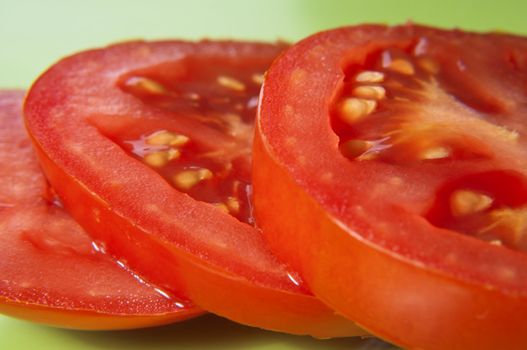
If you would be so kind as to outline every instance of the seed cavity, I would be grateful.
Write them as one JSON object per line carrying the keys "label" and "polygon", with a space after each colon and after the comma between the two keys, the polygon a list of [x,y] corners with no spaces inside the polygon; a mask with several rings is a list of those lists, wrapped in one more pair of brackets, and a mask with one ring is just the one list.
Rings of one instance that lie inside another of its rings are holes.
{"label": "seed cavity", "polygon": [[191,169],[182,171],[175,175],[173,179],[174,183],[179,189],[186,190],[190,189],[202,181],[211,179],[213,177],[213,173],[208,169],[204,168],[198,169]]}
{"label": "seed cavity", "polygon": [[150,135],[146,139],[146,143],[150,145],[163,146],[182,146],[189,142],[189,137],[171,132],[163,130]]}
{"label": "seed cavity", "polygon": [[357,98],[351,97],[353,98],[346,98],[341,104],[340,109],[340,113],[341,119],[345,122],[349,124],[353,124],[374,111],[377,105],[376,101],[372,100]]}
{"label": "seed cavity", "polygon": [[459,190],[454,192],[451,196],[450,201],[450,206],[451,212],[454,217],[461,217],[481,212],[490,208],[494,200],[489,196],[485,194],[478,192],[470,190]]}
{"label": "seed cavity", "polygon": [[380,100],[384,98],[386,93],[385,89],[383,87],[379,86],[371,86],[367,85],[365,86],[359,86],[353,89],[352,94],[356,97],[365,99]]}
{"label": "seed cavity", "polygon": [[217,81],[219,84],[227,88],[237,91],[244,91],[246,87],[243,83],[236,79],[231,77],[225,76],[218,76]]}
{"label": "seed cavity", "polygon": [[374,83],[379,83],[384,81],[384,75],[382,72],[374,71],[363,71],[361,72],[355,76],[355,82]]}
{"label": "seed cavity", "polygon": [[440,147],[435,147],[424,150],[421,154],[421,159],[425,160],[429,160],[442,159],[449,157],[451,154],[450,149],[444,147],[438,146]]}

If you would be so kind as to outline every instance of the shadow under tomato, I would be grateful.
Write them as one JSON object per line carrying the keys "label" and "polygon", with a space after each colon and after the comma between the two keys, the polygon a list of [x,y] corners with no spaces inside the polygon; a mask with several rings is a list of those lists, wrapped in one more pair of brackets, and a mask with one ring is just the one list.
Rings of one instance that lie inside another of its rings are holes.
{"label": "shadow under tomato", "polygon": [[304,336],[295,336],[266,331],[237,324],[212,315],[207,315],[200,318],[172,325],[155,328],[130,331],[96,332],[91,332],[64,330],[57,330],[64,337],[73,337],[75,341],[99,349],[153,350],[178,349],[213,349],[217,350],[226,349],[232,350],[241,349],[270,349],[274,350],[283,349],[291,350],[296,349],[355,350],[377,350],[398,349],[375,338],[364,339],[356,338],[348,338],[324,340],[319,340]]}

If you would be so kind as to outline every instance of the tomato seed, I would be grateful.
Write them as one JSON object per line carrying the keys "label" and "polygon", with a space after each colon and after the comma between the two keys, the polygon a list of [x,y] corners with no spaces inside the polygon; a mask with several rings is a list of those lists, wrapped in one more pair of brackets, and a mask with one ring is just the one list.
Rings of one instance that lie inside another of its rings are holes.
{"label": "tomato seed", "polygon": [[404,59],[399,58],[389,62],[386,67],[388,70],[405,75],[413,75],[415,72],[414,66],[408,61]]}
{"label": "tomato seed", "polygon": [[451,196],[450,201],[450,206],[451,212],[453,216],[458,217],[464,216],[481,212],[491,207],[493,200],[492,198],[482,193],[477,192],[470,190],[459,190],[454,192]]}
{"label": "tomato seed", "polygon": [[245,89],[245,85],[241,82],[231,77],[225,76],[218,76],[217,81],[219,84],[227,88],[238,91],[244,91]]}
{"label": "tomato seed", "polygon": [[253,74],[251,78],[251,79],[254,83],[258,85],[262,85],[264,81],[264,75],[262,74]]}
{"label": "tomato seed", "polygon": [[146,91],[147,92],[151,94],[162,94],[166,93],[166,90],[164,86],[157,82],[153,80],[147,78],[141,77],[133,77],[129,79],[128,78],[127,85],[133,86]]}
{"label": "tomato seed", "polygon": [[228,206],[229,211],[235,214],[239,213],[240,209],[240,203],[236,197],[228,197],[226,202],[227,208]]}
{"label": "tomato seed", "polygon": [[174,176],[173,180],[175,185],[179,188],[185,190],[189,190],[203,180],[207,180],[212,178],[213,174],[210,170],[205,168],[190,170],[186,170],[182,171]]}
{"label": "tomato seed", "polygon": [[364,71],[356,75],[355,80],[357,82],[375,83],[379,83],[383,81],[384,79],[384,75],[382,72],[374,71]]}
{"label": "tomato seed", "polygon": [[159,146],[163,145],[168,146],[168,145],[175,146],[181,146],[185,144],[189,141],[188,137],[184,135],[180,135],[172,132],[166,131],[161,131],[152,134],[146,138],[146,143],[150,145],[159,145]]}
{"label": "tomato seed", "polygon": [[170,149],[166,151],[161,151],[153,152],[148,154],[144,157],[144,161],[150,166],[159,168],[164,166],[171,160],[179,158],[181,154],[179,150],[174,149]]}
{"label": "tomato seed", "polygon": [[214,206],[219,209],[223,212],[227,214],[229,214],[229,209],[226,204],[222,203],[213,203]]}
{"label": "tomato seed", "polygon": [[421,159],[428,160],[441,159],[446,158],[450,156],[450,151],[448,148],[442,147],[435,147],[424,150],[421,154]]}
{"label": "tomato seed", "polygon": [[155,152],[148,154],[144,157],[144,161],[149,165],[153,167],[159,168],[162,167],[167,164],[168,161],[166,156],[164,152]]}
{"label": "tomato seed", "polygon": [[377,105],[376,101],[364,99],[356,98],[346,98],[341,104],[340,109],[340,113],[341,119],[345,122],[349,124],[354,124],[365,116],[373,112]]}
{"label": "tomato seed", "polygon": [[419,66],[419,67],[429,74],[434,75],[438,74],[440,69],[438,63],[428,58],[421,58],[417,61]]}
{"label": "tomato seed", "polygon": [[385,96],[385,90],[383,87],[379,86],[359,86],[355,88],[354,87],[353,92],[352,92],[354,96],[365,99],[382,100]]}
{"label": "tomato seed", "polygon": [[517,246],[521,244],[527,234],[527,207],[521,208],[503,208],[491,211],[489,215],[493,224],[483,230],[484,232],[493,231],[499,231],[501,235],[506,237],[508,242]]}

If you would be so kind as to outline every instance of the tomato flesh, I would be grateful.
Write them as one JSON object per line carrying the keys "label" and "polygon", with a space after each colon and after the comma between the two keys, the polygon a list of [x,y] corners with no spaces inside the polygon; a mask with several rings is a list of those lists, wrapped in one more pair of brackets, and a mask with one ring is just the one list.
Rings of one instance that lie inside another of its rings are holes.
{"label": "tomato flesh", "polygon": [[[333,129],[340,139],[339,146],[342,154],[351,160],[364,161],[376,160],[396,165],[414,166],[425,162],[446,165],[455,161],[477,161],[492,160],[500,150],[509,153],[512,158],[525,159],[525,154],[518,145],[520,133],[525,133],[526,126],[510,116],[521,114],[522,107],[512,111],[506,102],[478,86],[470,87],[458,77],[466,70],[472,68],[471,59],[481,61],[477,58],[463,57],[455,61],[455,66],[430,56],[426,39],[422,38],[416,44],[408,45],[405,49],[385,50],[366,57],[365,64],[359,67],[344,68],[345,75],[341,95],[334,104],[332,119]],[[523,250],[527,248],[526,222],[527,204],[526,182],[521,175],[492,172],[488,174],[471,175],[449,190],[449,197],[441,199],[443,203],[437,203],[434,214],[442,217],[429,218],[436,225],[453,229],[499,245],[506,245],[513,249]],[[496,183],[511,187],[503,193],[504,189],[496,188]],[[466,130],[471,127],[476,128],[472,134],[467,134]],[[436,212],[441,205],[445,206],[442,214]],[[477,186],[478,181],[488,184]],[[519,163],[519,170],[526,164]],[[495,140],[489,144],[488,139]]]}
{"label": "tomato flesh", "polygon": [[133,119],[123,120],[119,127],[110,126],[103,120],[94,120],[101,132],[159,173],[177,189],[188,194],[194,199],[212,204],[246,223],[253,223],[249,198],[251,189],[250,149],[259,90],[267,62],[245,66],[241,63],[214,58],[186,58],[177,65],[164,64],[162,68],[158,66],[127,73],[119,79],[121,89],[151,106],[185,115],[191,125],[185,126],[175,122],[168,131],[168,125],[161,120],[137,125]]}
{"label": "tomato flesh", "polygon": [[69,215],[47,193],[47,185],[22,124],[21,112],[23,91],[2,91],[0,95],[0,157],[2,161],[0,188],[0,244],[3,254],[0,264],[0,312],[24,319],[66,328],[87,329],[121,329],[145,327],[181,321],[204,313],[193,305],[141,280],[120,266],[101,250]]}
{"label": "tomato flesh", "polygon": [[[313,296],[298,277],[270,253],[259,231],[245,222],[251,222],[248,194],[250,139],[258,77],[284,46],[205,41],[198,43],[179,42],[129,43],[79,54],[63,61],[53,67],[34,84],[26,100],[25,113],[27,124],[45,173],[69,211],[97,241],[104,242],[108,250],[144,278],[192,301],[207,310],[245,324],[292,333],[326,337],[363,334],[352,322],[337,315]],[[154,152],[161,152],[160,156],[149,158]],[[239,117],[232,118],[233,110]],[[189,170],[183,178],[177,177]]]}
{"label": "tomato flesh", "polygon": [[253,182],[256,216],[273,251],[297,270],[318,297],[375,334],[405,347],[432,349],[522,349],[527,343],[525,321],[527,306],[527,257],[524,253],[527,170],[527,130],[525,122],[527,39],[508,35],[464,33],[407,25],[396,27],[370,26],[340,29],[319,34],[300,42],[274,63],[267,76],[263,89],[255,142]]}

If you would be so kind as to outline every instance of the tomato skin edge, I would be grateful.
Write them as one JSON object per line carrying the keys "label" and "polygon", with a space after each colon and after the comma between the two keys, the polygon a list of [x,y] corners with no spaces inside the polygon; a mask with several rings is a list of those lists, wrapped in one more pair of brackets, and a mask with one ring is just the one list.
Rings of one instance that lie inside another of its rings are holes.
{"label": "tomato skin edge", "polygon": [[[38,143],[30,134],[31,138],[44,173],[70,214],[96,239],[104,237],[104,226],[108,225],[114,229],[118,227],[123,234],[119,236],[119,241],[106,242],[109,254],[119,257],[124,255],[128,257],[128,267],[165,289],[179,292],[178,296],[184,299],[191,299],[193,303],[206,310],[224,317],[227,313],[234,321],[261,328],[300,335],[310,335],[316,338],[346,337],[368,335],[365,331],[350,321],[330,310],[314,297],[309,295],[299,295],[286,291],[262,288],[228,272],[218,273],[218,267],[210,265],[181,249],[166,247],[163,242],[136,238],[148,235],[139,227],[135,226],[110,208],[101,198],[84,187],[78,180],[67,174],[49,159]],[[260,309],[239,307],[247,300],[254,300],[256,296],[261,300]],[[97,219],[92,214],[94,209],[100,213]],[[178,257],[176,265],[170,257],[174,255]],[[82,207],[73,204],[83,202]],[[145,272],[144,266],[150,266]],[[261,315],[255,320],[255,314]],[[157,254],[150,254],[153,249]],[[232,309],[238,310],[234,315]],[[167,268],[171,273],[166,273]],[[217,309],[220,304],[222,309]]]}
{"label": "tomato skin edge", "polygon": [[[406,348],[414,348],[415,344],[427,344],[425,349],[465,349],[469,348],[488,349],[523,349],[527,343],[527,325],[524,321],[524,316],[527,312],[527,304],[523,298],[452,279],[433,271],[423,269],[364,241],[344,227],[313,200],[286,171],[287,167],[278,160],[257,123],[253,152],[253,165],[259,169],[253,173],[253,186],[257,221],[273,251],[302,275],[316,296],[375,335]],[[295,210],[291,210],[289,203],[295,203]],[[273,178],[273,186],[269,186],[269,178]]]}
{"label": "tomato skin edge", "polygon": [[161,326],[194,318],[202,315],[206,312],[193,310],[186,312],[146,315],[131,315],[99,313],[85,310],[52,308],[42,305],[23,303],[4,298],[0,298],[0,313],[10,317],[64,329],[98,331],[127,330]]}

